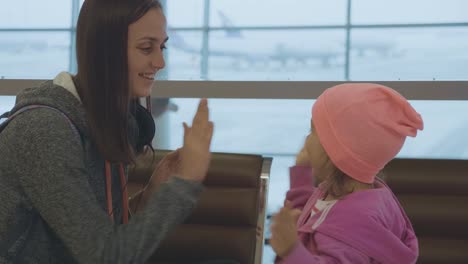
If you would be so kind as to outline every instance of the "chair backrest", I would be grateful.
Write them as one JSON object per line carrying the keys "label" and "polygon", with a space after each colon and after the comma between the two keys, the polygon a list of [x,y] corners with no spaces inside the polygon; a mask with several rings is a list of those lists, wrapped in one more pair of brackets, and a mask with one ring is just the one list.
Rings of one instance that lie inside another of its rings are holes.
{"label": "chair backrest", "polygon": [[[151,263],[173,263],[214,259],[229,259],[248,264],[261,263],[263,244],[263,232],[257,232],[257,227],[264,227],[269,175],[272,159],[256,155],[213,153],[211,162],[207,177],[204,183],[206,187],[196,208],[186,221],[172,232],[155,253],[151,259]],[[133,171],[136,177],[131,176],[129,186],[130,192],[139,190],[153,170],[148,165],[145,169],[138,172]],[[168,152],[158,151],[152,167]],[[150,165],[151,159],[147,158],[145,162]]]}
{"label": "chair backrest", "polygon": [[468,263],[468,160],[443,160],[421,159],[395,159],[387,165],[384,171],[385,179],[398,198],[411,220],[418,238],[420,247],[420,256],[417,262],[422,264],[437,263]]}

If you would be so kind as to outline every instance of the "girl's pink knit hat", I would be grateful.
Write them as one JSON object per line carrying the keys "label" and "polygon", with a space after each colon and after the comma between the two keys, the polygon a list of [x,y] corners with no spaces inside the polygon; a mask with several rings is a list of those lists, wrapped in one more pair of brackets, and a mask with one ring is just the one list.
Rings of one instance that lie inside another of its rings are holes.
{"label": "girl's pink knit hat", "polygon": [[421,117],[403,96],[391,88],[376,84],[366,83],[350,83],[335,86],[326,90],[316,101],[312,109],[313,123],[320,141],[334,165],[343,172],[354,179],[364,183],[372,183],[376,175],[388,162],[394,158],[401,149],[407,136],[415,137],[418,130],[423,130],[423,121]]}

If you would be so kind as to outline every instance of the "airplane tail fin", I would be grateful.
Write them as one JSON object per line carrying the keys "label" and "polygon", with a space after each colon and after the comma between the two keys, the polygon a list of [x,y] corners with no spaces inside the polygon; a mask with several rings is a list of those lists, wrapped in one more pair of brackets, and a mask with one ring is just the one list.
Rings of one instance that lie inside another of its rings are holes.
{"label": "airplane tail fin", "polygon": [[221,23],[223,27],[227,27],[228,29],[226,29],[225,32],[227,37],[234,38],[241,38],[243,37],[240,29],[229,29],[230,28],[235,27],[234,23],[231,20],[231,19],[226,16],[223,11],[218,10],[218,14],[221,20]]}

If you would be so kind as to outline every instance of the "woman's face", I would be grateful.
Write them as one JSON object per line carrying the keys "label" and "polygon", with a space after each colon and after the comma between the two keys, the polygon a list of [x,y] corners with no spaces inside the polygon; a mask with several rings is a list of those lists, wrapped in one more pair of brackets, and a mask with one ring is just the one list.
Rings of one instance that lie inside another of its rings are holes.
{"label": "woman's face", "polygon": [[166,31],[166,18],[160,8],[151,8],[147,13],[138,20],[130,25],[128,29],[128,70],[130,94],[133,97],[145,97],[150,95],[155,79],[157,72],[165,67],[165,61],[163,55],[163,50],[168,39]]}

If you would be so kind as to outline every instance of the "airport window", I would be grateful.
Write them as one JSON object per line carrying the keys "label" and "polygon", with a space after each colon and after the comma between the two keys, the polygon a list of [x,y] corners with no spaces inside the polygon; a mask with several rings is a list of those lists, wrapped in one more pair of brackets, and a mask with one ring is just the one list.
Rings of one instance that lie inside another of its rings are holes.
{"label": "airport window", "polygon": [[[166,80],[174,80],[178,79],[183,80],[199,80],[200,76],[202,56],[200,52],[202,45],[202,41],[203,33],[199,31],[190,31],[176,32],[170,29],[169,28],[168,34],[170,37],[171,44],[168,44],[171,50],[166,50],[166,67],[158,77],[158,78]],[[186,52],[190,50],[191,52]]]}
{"label": "airport window", "polygon": [[15,29],[19,30],[30,29],[49,29],[60,30],[69,29],[72,24],[72,0],[46,0],[42,1],[32,0],[24,0],[20,1],[0,1],[0,29]]}
{"label": "airport window", "polygon": [[166,0],[165,3],[161,1],[164,5],[165,11],[167,18],[169,27],[186,28],[199,28],[203,27],[204,22],[204,18],[205,0],[192,0],[188,1],[184,0]]}
{"label": "airport window", "polygon": [[381,0],[352,0],[351,19],[352,23],[357,25],[370,24],[410,24],[452,23],[467,23],[467,16],[468,2],[461,0],[413,0],[409,1],[403,0],[395,0],[391,1]]}
{"label": "airport window", "polygon": [[[403,1],[365,0],[356,1],[346,0],[320,1],[298,0],[286,2],[278,0],[246,0],[241,3],[228,0],[195,0],[191,1],[173,0],[162,0],[168,19],[170,41],[166,56],[168,68],[158,78],[169,80],[288,80],[296,81],[347,80],[465,80],[468,74],[463,69],[468,63],[468,57],[464,49],[468,44],[468,16],[465,11],[468,5],[464,0]],[[39,1],[28,0],[20,2],[0,2],[0,31],[1,49],[0,78],[52,78],[57,70],[76,71],[76,61],[74,57],[74,32],[79,9],[84,0],[49,0]],[[36,68],[35,72],[22,67],[25,63]],[[48,66],[34,67],[40,63]],[[50,59],[43,63],[44,56]]]}
{"label": "airport window", "polygon": [[[396,28],[374,29],[355,29],[352,34],[350,64],[350,80],[466,80],[468,76],[466,69],[468,65],[468,53],[466,47],[468,43],[468,27],[456,27],[452,28]],[[368,40],[372,40],[372,46]]]}
{"label": "airport window", "polygon": [[[347,0],[329,0],[325,1],[315,0],[293,0],[289,1],[269,0],[246,0],[239,2],[228,0],[215,0],[209,2],[210,13],[209,16],[209,27],[257,27],[314,26],[346,25]],[[173,0],[167,2],[169,3]]]}
{"label": "airport window", "polygon": [[17,79],[26,79],[31,78],[36,79],[51,78],[61,71],[68,70],[70,61],[70,33],[50,31],[44,32],[33,31],[29,32],[25,31],[0,32],[0,78]]}

